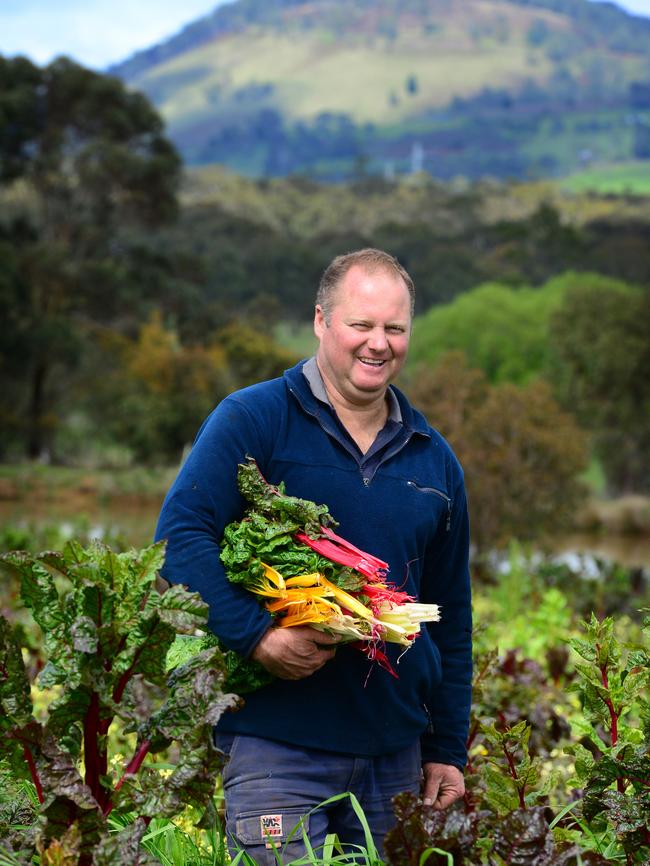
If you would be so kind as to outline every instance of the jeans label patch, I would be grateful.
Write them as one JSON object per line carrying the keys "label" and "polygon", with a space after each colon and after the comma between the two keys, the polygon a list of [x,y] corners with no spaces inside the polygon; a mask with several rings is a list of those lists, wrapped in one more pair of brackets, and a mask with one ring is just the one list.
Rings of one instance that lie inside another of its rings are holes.
{"label": "jeans label patch", "polygon": [[266,843],[266,847],[274,847],[273,839],[278,839],[282,837],[283,828],[282,819],[282,814],[275,814],[271,815],[264,815],[260,816],[260,825],[261,837]]}

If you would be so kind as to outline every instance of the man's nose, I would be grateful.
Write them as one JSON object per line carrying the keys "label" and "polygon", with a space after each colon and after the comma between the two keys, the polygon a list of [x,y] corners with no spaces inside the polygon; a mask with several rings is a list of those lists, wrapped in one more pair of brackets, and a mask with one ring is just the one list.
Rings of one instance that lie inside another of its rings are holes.
{"label": "man's nose", "polygon": [[385,332],[383,328],[374,328],[369,332],[367,342],[369,348],[375,351],[382,351],[387,347],[388,343]]}

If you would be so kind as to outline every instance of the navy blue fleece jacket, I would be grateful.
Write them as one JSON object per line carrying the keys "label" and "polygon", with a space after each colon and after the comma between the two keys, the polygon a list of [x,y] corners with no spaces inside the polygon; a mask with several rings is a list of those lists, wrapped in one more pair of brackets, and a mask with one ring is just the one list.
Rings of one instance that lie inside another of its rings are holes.
{"label": "navy blue fleece jacket", "polygon": [[299,681],[278,681],[249,695],[242,710],[222,716],[218,729],[355,755],[371,756],[399,751],[421,736],[423,760],[464,766],[471,693],[471,606],[468,562],[469,528],[462,469],[446,442],[407,401],[403,394],[391,386],[401,420],[391,420],[380,436],[381,446],[361,455],[329,405],[316,397],[302,371],[303,361],[280,378],[248,387],[225,398],[203,424],[189,455],[164,502],[155,537],[168,541],[163,577],[199,592],[210,606],[209,625],[228,647],[247,656],[271,624],[271,618],[255,597],[227,581],[218,553],[225,524],[241,518],[245,505],[236,484],[237,465],[251,454],[270,483],[285,482],[288,494],[327,504],[343,537],[389,563],[392,582],[420,600],[441,605],[441,622],[428,624],[408,651],[390,644],[387,653],[398,675],[396,679],[351,646],[338,649],[335,658],[311,676]]}

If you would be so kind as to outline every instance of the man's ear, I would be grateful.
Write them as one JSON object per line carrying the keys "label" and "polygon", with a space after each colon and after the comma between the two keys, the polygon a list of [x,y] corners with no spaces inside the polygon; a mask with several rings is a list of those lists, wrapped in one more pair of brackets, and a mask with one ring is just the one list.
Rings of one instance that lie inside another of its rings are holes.
{"label": "man's ear", "polygon": [[314,323],[314,332],[317,338],[320,339],[324,331],[327,326],[324,313],[321,306],[317,304],[315,308]]}

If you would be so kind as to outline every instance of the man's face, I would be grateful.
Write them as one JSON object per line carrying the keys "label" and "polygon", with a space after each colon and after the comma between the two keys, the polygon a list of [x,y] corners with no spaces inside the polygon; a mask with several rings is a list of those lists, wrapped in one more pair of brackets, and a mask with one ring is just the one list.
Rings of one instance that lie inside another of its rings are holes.
{"label": "man's face", "polygon": [[343,401],[358,405],[371,402],[383,396],[388,385],[400,370],[406,357],[411,330],[410,295],[405,283],[400,277],[382,269],[368,272],[360,266],[353,266],[346,274],[335,295],[331,317],[328,325],[320,306],[316,307],[314,329],[320,343],[317,355],[318,363],[330,391],[333,387]]}

